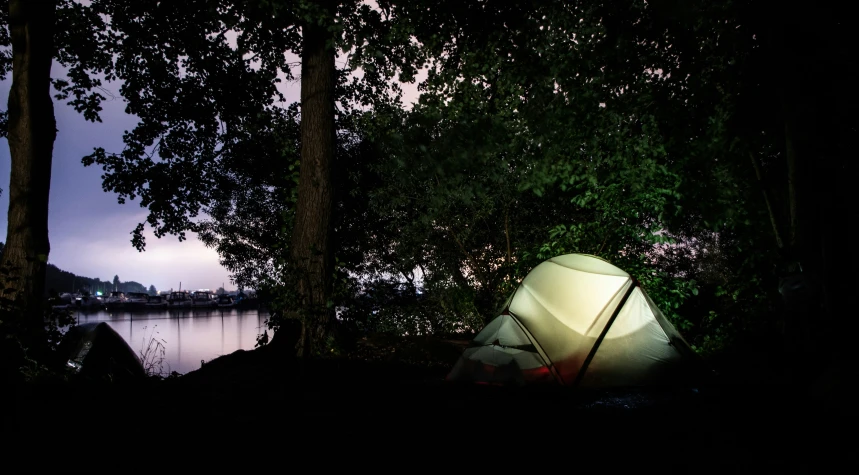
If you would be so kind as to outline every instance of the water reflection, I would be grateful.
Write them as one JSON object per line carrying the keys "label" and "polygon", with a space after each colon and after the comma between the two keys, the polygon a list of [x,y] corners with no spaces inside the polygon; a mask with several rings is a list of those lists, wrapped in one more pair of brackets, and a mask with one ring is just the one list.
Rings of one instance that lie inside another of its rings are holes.
{"label": "water reflection", "polygon": [[185,373],[200,368],[201,361],[208,361],[222,355],[231,353],[239,349],[249,350],[254,348],[257,338],[265,329],[265,322],[269,315],[263,311],[227,309],[193,309],[161,310],[127,312],[79,312],[74,315],[79,324],[105,321],[126,340],[137,355],[146,349],[152,338],[162,342],[165,349],[163,371]]}

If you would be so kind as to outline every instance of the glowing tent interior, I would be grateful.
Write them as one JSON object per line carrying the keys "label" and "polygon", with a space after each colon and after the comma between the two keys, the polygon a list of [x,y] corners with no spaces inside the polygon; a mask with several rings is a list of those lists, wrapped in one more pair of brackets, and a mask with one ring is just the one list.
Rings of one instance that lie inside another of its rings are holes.
{"label": "glowing tent interior", "polygon": [[500,384],[559,383],[568,386],[595,388],[675,384],[694,374],[700,374],[701,360],[633,278],[626,272],[598,257],[581,254],[569,254],[552,258],[535,267],[523,280],[500,314],[478,333],[448,376],[449,381]]}

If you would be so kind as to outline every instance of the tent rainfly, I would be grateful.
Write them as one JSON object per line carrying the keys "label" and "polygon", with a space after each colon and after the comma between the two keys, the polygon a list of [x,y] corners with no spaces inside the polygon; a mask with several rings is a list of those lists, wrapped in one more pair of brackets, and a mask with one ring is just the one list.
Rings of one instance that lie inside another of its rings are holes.
{"label": "tent rainfly", "polygon": [[478,333],[448,376],[447,380],[502,385],[546,382],[585,388],[623,387],[678,383],[700,366],[700,359],[636,281],[626,272],[598,257],[581,254],[569,254],[552,258],[538,265],[525,277],[500,314]]}

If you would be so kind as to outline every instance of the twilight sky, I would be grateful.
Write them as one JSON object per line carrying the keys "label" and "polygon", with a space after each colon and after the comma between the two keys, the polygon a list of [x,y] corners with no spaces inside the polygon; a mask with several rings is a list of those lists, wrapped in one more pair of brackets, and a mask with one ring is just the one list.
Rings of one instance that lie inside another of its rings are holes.
{"label": "twilight sky", "polygon": [[[68,105],[54,101],[58,132],[54,148],[49,215],[50,263],[81,276],[111,280],[115,274],[123,281],[136,281],[146,286],[153,285],[160,290],[179,287],[180,283],[183,289],[217,288],[225,283],[228,290],[234,287],[230,282],[228,271],[220,265],[217,252],[206,247],[192,234],[183,242],[170,235],[157,239],[147,227],[146,251],[141,253],[133,248],[130,234],[138,223],[145,219],[147,210],[139,206],[139,200],[118,205],[115,194],[102,191],[101,167],[83,167],[81,159],[99,145],[109,152],[122,151],[122,134],[136,125],[138,119],[125,113],[125,103],[119,95],[119,83],[105,85],[118,98],[103,103],[102,123],[89,123]],[[3,191],[0,197],[0,240],[6,241],[10,160],[8,142],[0,137],[0,187]],[[289,102],[298,100],[300,92],[298,82],[280,85]],[[5,111],[12,74],[0,84],[0,108]],[[412,102],[417,95],[416,85],[403,85],[406,104]],[[64,72],[55,63],[52,73],[55,78]]]}
{"label": "twilight sky", "polygon": [[[122,134],[136,125],[137,118],[124,113],[125,105],[121,98],[103,103],[102,123],[89,123],[69,106],[55,101],[55,113],[58,131],[53,158],[49,218],[49,234],[51,245],[49,262],[63,269],[79,275],[110,280],[117,274],[123,281],[132,280],[161,289],[178,288],[181,281],[183,289],[210,288],[215,289],[225,283],[230,288],[228,271],[221,266],[216,251],[206,248],[193,234],[183,243],[171,235],[158,239],[148,230],[146,252],[137,252],[130,243],[131,233],[137,223],[145,220],[146,210],[139,207],[139,201],[118,205],[115,194],[102,191],[100,167],[83,167],[80,159],[98,145],[116,153],[123,149]],[[0,200],[0,236],[6,241],[10,160],[8,141],[0,138],[0,186],[4,190]],[[12,78],[0,83],[0,98],[4,110]],[[118,96],[119,84],[109,84],[106,88]],[[53,70],[55,78],[61,69],[55,65]]]}

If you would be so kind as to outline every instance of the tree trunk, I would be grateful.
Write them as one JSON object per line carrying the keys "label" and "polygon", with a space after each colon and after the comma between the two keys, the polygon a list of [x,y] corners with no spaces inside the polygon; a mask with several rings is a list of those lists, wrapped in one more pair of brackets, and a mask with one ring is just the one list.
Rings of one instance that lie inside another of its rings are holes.
{"label": "tree trunk", "polygon": [[297,353],[302,356],[308,356],[319,350],[329,333],[333,311],[327,305],[331,292],[333,266],[331,249],[333,197],[332,174],[335,146],[335,53],[326,24],[308,24],[303,27],[301,90],[301,157],[296,214],[291,246],[291,257],[298,274],[298,290],[303,312],[303,330],[297,346]]}
{"label": "tree trunk", "polygon": [[48,212],[53,144],[57,133],[52,100],[50,93],[50,73],[54,51],[53,40],[56,4],[52,2],[35,2],[24,0],[10,0],[9,5],[9,27],[12,45],[12,82],[8,100],[8,138],[11,160],[11,171],[9,191],[8,228],[1,266],[10,272],[3,280],[4,287],[12,290],[5,296],[17,302],[34,331],[42,330],[41,313],[44,302],[47,259],[50,249],[48,233]]}
{"label": "tree trunk", "polygon": [[[788,161],[789,219],[790,226],[786,246],[791,257],[800,263],[801,269],[792,277],[795,297],[786,307],[786,331],[794,357],[792,364],[797,380],[805,384],[830,362],[854,358],[849,337],[854,333],[855,325],[847,296],[852,294],[856,282],[855,271],[845,256],[853,246],[852,221],[848,217],[855,206],[848,166],[853,160],[851,148],[855,134],[855,94],[835,85],[852,83],[844,75],[853,70],[841,63],[856,62],[850,57],[849,39],[851,35],[839,26],[839,15],[825,8],[788,10],[779,39],[782,59],[785,65],[781,88],[785,125],[785,154]],[[810,37],[820,38],[819,42],[806,40]]]}

